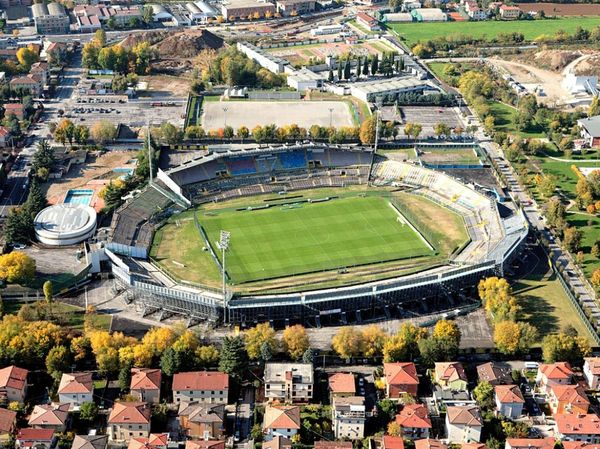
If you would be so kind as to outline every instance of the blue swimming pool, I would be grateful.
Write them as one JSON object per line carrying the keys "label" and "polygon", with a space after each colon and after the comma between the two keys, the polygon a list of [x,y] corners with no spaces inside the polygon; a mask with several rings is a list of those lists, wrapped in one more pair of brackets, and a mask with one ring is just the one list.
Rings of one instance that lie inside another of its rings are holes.
{"label": "blue swimming pool", "polygon": [[89,189],[72,189],[67,192],[63,203],[78,204],[89,205],[91,202],[93,196],[94,190]]}
{"label": "blue swimming pool", "polygon": [[132,176],[134,172],[134,168],[122,167],[118,167],[113,169],[114,174],[115,173],[122,173],[122,175],[118,178],[123,179],[124,179],[128,176]]}

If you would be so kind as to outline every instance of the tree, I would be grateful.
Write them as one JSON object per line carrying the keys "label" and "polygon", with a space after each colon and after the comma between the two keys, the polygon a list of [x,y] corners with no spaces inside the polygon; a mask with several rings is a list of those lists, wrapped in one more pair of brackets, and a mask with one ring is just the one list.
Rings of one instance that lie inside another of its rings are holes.
{"label": "tree", "polygon": [[53,285],[52,281],[48,280],[43,284],[43,291],[45,299],[48,303],[51,303],[53,299]]}
{"label": "tree", "polygon": [[239,138],[244,139],[248,138],[250,133],[248,128],[246,126],[242,126],[237,130],[237,134]]}
{"label": "tree", "polygon": [[248,357],[242,336],[237,335],[237,336],[224,336],[222,347],[219,364],[219,371],[224,372],[237,379],[241,379],[244,373],[246,372],[248,364]]}
{"label": "tree", "polygon": [[387,339],[384,345],[383,350],[384,362],[396,362],[414,360],[419,354],[419,341],[426,336],[427,331],[408,322],[403,324],[399,329],[398,333]]}
{"label": "tree", "polygon": [[422,125],[415,123],[407,123],[404,128],[404,133],[407,137],[411,137],[415,139],[419,136],[422,130]]}
{"label": "tree", "polygon": [[383,349],[385,341],[388,336],[378,325],[372,324],[363,329],[363,336],[364,356],[369,358],[374,357],[381,357],[383,354]]}
{"label": "tree", "polygon": [[342,359],[349,360],[353,357],[359,356],[363,350],[363,336],[360,331],[353,327],[342,327],[334,336],[332,339],[332,348]]}
{"label": "tree", "polygon": [[392,421],[388,423],[387,430],[387,435],[398,437],[402,436],[402,429],[399,423],[395,421]]}
{"label": "tree", "polygon": [[566,223],[566,208],[558,198],[551,198],[548,202],[546,206],[546,216],[548,224],[553,228],[559,230],[563,229]]}
{"label": "tree", "polygon": [[366,76],[368,77],[369,75],[369,65],[368,58],[365,57],[364,61],[363,62],[362,73]]}
{"label": "tree", "polygon": [[448,320],[442,319],[437,322],[432,333],[432,337],[440,339],[445,338],[449,339],[459,344],[461,337],[461,333],[455,321]]}
{"label": "tree", "polygon": [[31,184],[31,186],[24,207],[25,211],[34,217],[43,209],[48,205],[47,200],[40,187],[38,182],[34,179]]}
{"label": "tree", "polygon": [[305,363],[313,363],[314,359],[314,354],[313,350],[309,348],[309,349],[306,350],[302,356],[302,362]]}
{"label": "tree", "polygon": [[263,342],[260,348],[260,360],[264,363],[265,363],[272,359],[273,355],[273,353],[271,349],[271,347],[268,342]]}
{"label": "tree", "polygon": [[163,122],[160,127],[160,133],[164,141],[169,144],[176,144],[181,142],[183,138],[183,134],[181,130],[172,124],[168,122]]}
{"label": "tree", "polygon": [[82,420],[90,422],[94,422],[98,415],[98,406],[93,402],[84,402],[80,407],[80,414],[79,416]]}
{"label": "tree", "polygon": [[196,349],[195,353],[197,364],[202,368],[207,368],[216,366],[219,361],[220,355],[219,351],[215,346],[211,345],[203,345],[205,346],[200,346]]}
{"label": "tree", "polygon": [[348,59],[345,63],[343,71],[343,75],[345,80],[346,80],[350,79],[351,73],[351,68],[349,60]]}
{"label": "tree", "polygon": [[370,145],[374,143],[376,138],[377,119],[376,115],[372,115],[366,119],[361,125],[359,134],[359,138],[362,144],[366,145]]}
{"label": "tree", "polygon": [[29,71],[32,65],[39,60],[38,56],[35,51],[27,47],[22,47],[17,50],[16,56],[19,63],[24,71]]}
{"label": "tree", "polygon": [[266,321],[265,323],[261,323],[245,332],[244,339],[246,350],[250,359],[255,360],[259,359],[261,355],[261,346],[266,342],[269,346],[273,355],[277,350],[277,342],[275,330]]}
{"label": "tree", "polygon": [[172,348],[169,348],[162,354],[160,362],[160,367],[165,375],[171,377],[180,370],[181,362],[180,353]]}
{"label": "tree", "polygon": [[537,330],[528,323],[522,322],[517,323],[513,321],[501,321],[496,324],[494,330],[494,342],[498,350],[502,353],[512,355],[519,351],[525,351],[534,343],[537,338]]}
{"label": "tree", "polygon": [[75,127],[74,134],[74,138],[75,142],[81,145],[85,144],[89,138],[90,133],[88,128],[86,126],[82,125],[78,125]]}
{"label": "tree", "polygon": [[106,44],[106,34],[105,30],[101,29],[98,29],[94,34],[94,42],[101,47],[104,47]]}
{"label": "tree", "polygon": [[489,410],[494,407],[494,387],[487,381],[485,380],[480,382],[473,390],[473,396],[477,402],[479,406],[484,409]]}
{"label": "tree", "polygon": [[330,67],[328,74],[328,80],[331,84],[333,82],[334,78],[333,72],[331,68]]}
{"label": "tree", "polygon": [[47,370],[50,375],[56,382],[60,381],[62,374],[70,369],[71,362],[68,348],[64,346],[56,346],[51,349],[46,357],[45,364]]}
{"label": "tree", "polygon": [[32,238],[34,225],[32,216],[26,208],[14,208],[10,210],[4,226],[4,235],[7,242],[14,243],[23,243],[27,242]]}
{"label": "tree", "polygon": [[282,340],[283,348],[288,354],[292,360],[299,360],[308,348],[309,348],[310,342],[304,326],[298,324],[293,326],[289,326],[283,331]]}
{"label": "tree", "polygon": [[595,116],[600,115],[600,105],[599,96],[595,95],[593,98],[588,110],[588,117],[591,117]]}
{"label": "tree", "polygon": [[584,357],[589,356],[591,352],[590,344],[587,338],[576,335],[575,336],[562,333],[547,335],[542,341],[542,352],[544,363],[552,363],[560,361],[566,361],[574,365],[581,364]]}
{"label": "tree", "polygon": [[153,12],[153,8],[151,6],[147,5],[147,6],[142,7],[142,20],[145,24],[149,24],[153,22],[154,18]]}
{"label": "tree", "polygon": [[107,142],[114,140],[116,136],[116,126],[112,123],[103,119],[102,121],[96,122],[91,128],[90,133],[93,140],[99,144],[103,145]]}
{"label": "tree", "polygon": [[580,230],[575,227],[568,227],[564,230],[563,237],[563,243],[565,247],[568,250],[573,253],[577,252],[581,247],[581,242],[582,234]]}
{"label": "tree", "polygon": [[370,67],[371,74],[375,75],[378,71],[379,67],[379,57],[377,53],[373,56],[373,57],[371,61],[371,69]]}
{"label": "tree", "polygon": [[439,123],[434,126],[434,132],[438,137],[443,136],[449,136],[451,132],[450,127],[444,123]]}
{"label": "tree", "polygon": [[131,51],[134,61],[135,73],[139,75],[145,75],[149,73],[150,67],[150,63],[152,55],[152,50],[149,42],[143,41],[134,46]]}
{"label": "tree", "polygon": [[118,382],[119,388],[121,392],[125,392],[129,390],[131,383],[131,371],[133,363],[131,361],[123,364],[119,371]]}
{"label": "tree", "polygon": [[36,267],[35,260],[30,257],[25,253],[17,251],[14,251],[0,256],[0,279],[2,279],[9,283],[23,283],[32,280],[35,274]]}
{"label": "tree", "polygon": [[516,321],[516,318],[521,309],[516,298],[512,294],[512,290],[506,279],[495,277],[492,277],[481,280],[478,286],[478,292],[487,314],[494,322],[507,321]]}

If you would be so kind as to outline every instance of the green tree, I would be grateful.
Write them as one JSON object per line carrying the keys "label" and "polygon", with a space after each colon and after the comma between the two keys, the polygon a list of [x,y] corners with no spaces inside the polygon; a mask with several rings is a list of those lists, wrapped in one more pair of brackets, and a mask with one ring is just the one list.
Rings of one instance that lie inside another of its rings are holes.
{"label": "green tree", "polygon": [[560,333],[547,335],[542,341],[542,354],[545,363],[552,363],[562,361],[566,361],[574,365],[580,365],[585,357],[589,356],[591,349],[589,341],[585,337],[569,335],[562,332]]}
{"label": "green tree", "polygon": [[163,373],[167,376],[171,377],[180,370],[181,362],[182,364],[180,353],[171,347],[164,351],[161,358],[160,363],[160,367]]}
{"label": "green tree", "polygon": [[180,143],[183,139],[183,132],[172,124],[168,122],[163,122],[160,127],[160,133],[164,141],[169,144],[176,144]]}
{"label": "green tree", "polygon": [[371,74],[375,75],[378,71],[379,67],[379,57],[377,53],[372,57],[371,63],[371,67],[370,70]]}
{"label": "green tree", "polygon": [[494,387],[487,381],[485,380],[480,382],[473,390],[473,396],[481,408],[487,410],[491,410],[494,406]]}
{"label": "green tree", "polygon": [[43,285],[43,291],[46,302],[51,303],[53,300],[53,284],[51,280],[47,280]]}
{"label": "green tree", "polygon": [[313,363],[314,361],[314,352],[313,350],[309,348],[303,353],[302,358],[302,362],[305,363]]}
{"label": "green tree", "polygon": [[225,336],[223,340],[219,364],[219,370],[228,374],[237,379],[241,379],[246,371],[248,366],[248,354],[246,350],[242,336],[238,335],[236,336]]}
{"label": "green tree", "polygon": [[43,209],[48,205],[47,200],[40,187],[38,182],[34,179],[31,184],[27,199],[24,205],[24,209],[33,217],[34,217]]}
{"label": "green tree", "polygon": [[131,383],[131,373],[132,363],[131,362],[123,364],[125,365],[119,369],[118,382],[119,388],[121,392],[125,392],[129,390]]}
{"label": "green tree", "polygon": [[153,8],[149,5],[145,5],[147,6],[142,7],[142,21],[146,24],[148,25],[152,23],[154,19],[153,10]]}
{"label": "green tree", "polygon": [[98,29],[94,34],[94,41],[98,46],[103,47],[106,45],[106,34],[105,30],[101,29]]}
{"label": "green tree", "polygon": [[56,346],[51,349],[46,357],[45,363],[47,371],[56,382],[60,381],[63,373],[69,371],[71,364],[71,357],[69,349],[64,346]]}
{"label": "green tree", "polygon": [[4,229],[3,229],[5,240],[10,243],[28,243],[33,236],[34,225],[32,215],[24,208],[14,208],[10,210],[4,225]]}
{"label": "green tree", "polygon": [[84,402],[80,407],[80,413],[79,417],[83,420],[89,422],[95,422],[97,418],[99,409],[97,405],[93,402]]}
{"label": "green tree", "polygon": [[600,107],[599,96],[595,95],[592,100],[592,101],[588,110],[588,117],[592,117],[595,116],[600,115]]}

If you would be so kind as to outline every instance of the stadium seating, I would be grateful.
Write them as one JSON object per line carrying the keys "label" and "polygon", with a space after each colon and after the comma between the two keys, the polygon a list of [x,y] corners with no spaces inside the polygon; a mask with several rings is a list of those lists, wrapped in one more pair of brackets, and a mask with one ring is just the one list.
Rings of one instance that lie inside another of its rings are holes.
{"label": "stadium seating", "polygon": [[307,167],[307,163],[306,156],[304,151],[293,151],[289,152],[280,153],[278,156],[282,169],[287,170],[291,170],[305,168]]}
{"label": "stadium seating", "polygon": [[225,162],[227,166],[230,175],[235,176],[253,174],[257,172],[253,157],[241,157],[243,158],[227,159]]}

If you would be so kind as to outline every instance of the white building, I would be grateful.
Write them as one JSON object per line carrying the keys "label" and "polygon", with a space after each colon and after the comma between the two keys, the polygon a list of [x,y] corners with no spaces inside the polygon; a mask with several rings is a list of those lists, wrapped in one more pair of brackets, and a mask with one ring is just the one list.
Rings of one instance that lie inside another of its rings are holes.
{"label": "white building", "polygon": [[62,375],[58,390],[59,400],[62,403],[70,403],[74,406],[80,406],[86,402],[93,402],[93,389],[92,372],[82,372],[80,373],[66,373]]}
{"label": "white building", "polygon": [[599,386],[600,376],[600,357],[593,357],[591,358],[585,358],[585,362],[583,368],[583,373],[586,380],[590,389],[597,390]]}
{"label": "white building", "polygon": [[597,444],[600,443],[600,418],[595,414],[559,414],[555,416],[555,437],[560,440],[567,441],[574,441]]}
{"label": "white building", "polygon": [[324,79],[323,75],[312,71],[306,68],[303,68],[287,76],[287,85],[295,89],[300,92],[304,92],[309,89],[319,89],[322,85]]}
{"label": "white building", "polygon": [[276,437],[291,438],[298,433],[300,426],[300,406],[278,406],[266,405],[263,424],[263,432],[265,435],[265,441],[270,441]]}
{"label": "white building", "polygon": [[332,423],[334,434],[337,439],[346,439],[355,440],[364,438],[364,429],[366,418],[366,413],[364,397],[360,396],[351,396],[349,397],[336,397],[333,399],[332,414]]}
{"label": "white building", "polygon": [[392,78],[375,81],[354,83],[350,86],[351,95],[365,102],[374,102],[377,97],[394,96],[402,93],[419,92],[423,93],[430,92],[434,92],[439,93],[439,90],[429,82],[420,80],[413,77],[400,77],[396,78]]}
{"label": "white building", "polygon": [[451,406],[447,407],[446,422],[447,438],[450,443],[461,443],[480,442],[483,421],[481,417],[479,407],[471,404],[466,406]]}
{"label": "white building", "polygon": [[172,389],[173,393],[173,399],[175,403],[197,401],[203,403],[221,403],[225,404],[228,402],[229,382],[229,378],[228,374],[220,372],[199,371],[197,372],[188,372],[176,373],[173,377]]}
{"label": "white building", "polygon": [[316,36],[332,34],[336,34],[341,32],[344,31],[345,27],[344,25],[336,24],[334,25],[330,25],[320,26],[316,28],[311,29],[311,34],[312,36]]}
{"label": "white building", "polygon": [[313,395],[313,385],[314,381],[313,372],[313,365],[304,363],[266,363],[264,373],[265,393],[265,397],[268,401],[295,402],[309,402]]}
{"label": "white building", "polygon": [[577,75],[571,72],[568,72],[562,82],[563,87],[573,95],[582,94],[589,94],[594,95],[598,94],[598,76],[585,76]]}
{"label": "white building", "polygon": [[498,385],[494,387],[495,393],[495,397],[496,409],[499,414],[511,419],[517,419],[523,414],[524,398],[518,385]]}
{"label": "white building", "polygon": [[263,67],[276,74],[284,73],[285,67],[290,63],[283,59],[273,55],[252,44],[244,42],[237,42],[237,49],[248,57],[256,62]]}

